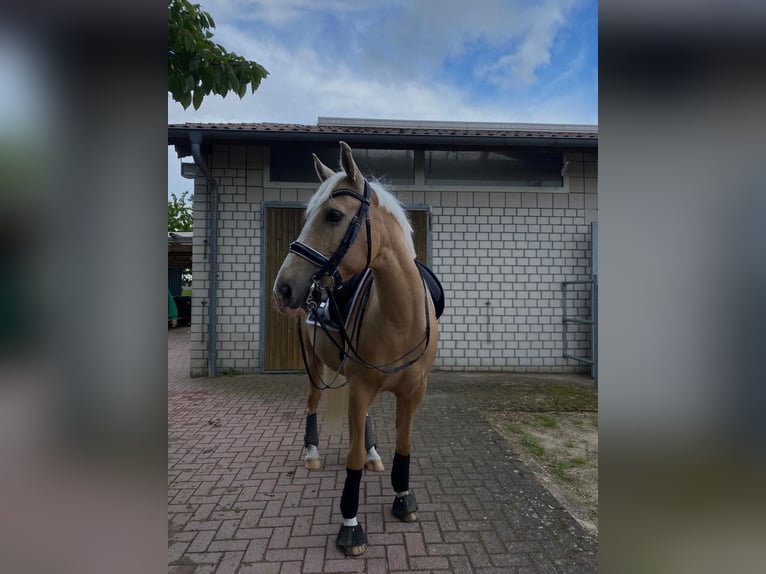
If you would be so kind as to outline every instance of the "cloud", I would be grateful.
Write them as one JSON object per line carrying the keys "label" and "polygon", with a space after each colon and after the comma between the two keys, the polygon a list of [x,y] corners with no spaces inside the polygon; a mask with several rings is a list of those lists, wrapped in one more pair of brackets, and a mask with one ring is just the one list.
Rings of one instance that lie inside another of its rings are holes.
{"label": "cloud", "polygon": [[[535,117],[521,116],[530,111],[530,93],[513,94],[509,87],[534,84],[536,70],[550,62],[553,42],[575,0],[548,0],[543,4],[503,0],[483,0],[467,11],[464,2],[423,0],[416,2],[395,1],[384,4],[335,0],[318,10],[307,0],[219,0],[204,8],[229,13],[239,8],[242,15],[254,17],[253,10],[265,12],[260,17],[283,23],[291,20],[292,35],[268,26],[243,25],[242,19],[219,18],[214,12],[217,24],[216,38],[232,50],[265,66],[271,72],[257,92],[240,101],[235,97],[208,97],[199,112],[180,112],[180,106],[171,106],[170,117],[193,117],[199,121],[276,121],[313,123],[318,115],[356,116],[462,120],[537,121]],[[456,71],[454,75],[438,73],[447,57],[455,57],[478,42],[482,52],[469,62],[473,69]],[[481,89],[481,80],[503,90]],[[284,3],[284,12],[277,16],[269,15]]]}
{"label": "cloud", "polygon": [[267,26],[283,29],[287,27],[293,27],[298,23],[310,23],[326,16],[368,11],[375,6],[375,2],[370,0],[323,0],[319,3],[315,0],[209,0],[202,3],[202,9],[212,14],[216,24],[220,23],[217,16],[221,16],[221,21],[258,22]]}
{"label": "cloud", "polygon": [[536,70],[550,63],[552,50],[556,36],[563,26],[567,24],[567,12],[575,3],[568,0],[554,0],[533,6],[525,20],[528,22],[516,47],[502,55],[492,64],[481,66],[476,70],[478,75],[501,87],[510,89],[532,85],[537,81]]}
{"label": "cloud", "polygon": [[[171,102],[168,116],[171,123],[187,121],[214,122],[258,122],[315,123],[318,116],[374,117],[379,118],[466,121],[497,121],[578,123],[574,117],[567,118],[566,106],[557,106],[562,111],[553,117],[549,110],[539,114],[530,105],[529,99],[524,97],[514,101],[509,94],[500,100],[477,103],[463,86],[402,78],[394,84],[386,78],[348,63],[331,63],[320,53],[308,47],[298,48],[253,37],[238,29],[225,27],[223,31],[231,48],[253,57],[261,53],[260,62],[272,72],[258,90],[241,100],[234,95],[207,97],[198,111],[182,110],[180,105]],[[575,114],[578,110],[570,108],[568,114]]]}
{"label": "cloud", "polygon": [[551,50],[557,34],[566,25],[573,8],[591,0],[474,0],[468,8],[464,0],[394,0],[384,3],[368,0],[329,0],[319,3],[309,0],[211,0],[205,8],[211,11],[219,26],[249,30],[251,35],[271,39],[294,49],[310,46],[336,61],[351,62],[368,72],[391,81],[419,77],[433,78],[442,70],[447,60],[457,58],[469,48],[480,48],[479,63],[469,70],[474,82],[479,81],[509,89],[529,86],[535,82],[537,69],[551,62]]}
{"label": "cloud", "polygon": [[346,64],[330,65],[316,52],[308,48],[296,50],[277,44],[244,36],[240,30],[227,30],[226,36],[233,48],[236,45],[251,54],[259,53],[265,56],[260,62],[273,72],[253,95],[248,94],[242,101],[232,94],[224,98],[217,96],[206,98],[200,110],[184,110],[177,104],[171,101],[168,120],[172,123],[187,121],[214,122],[248,122],[267,121],[293,123],[315,123],[318,116],[374,117],[381,118],[480,121],[532,121],[498,106],[492,105],[476,106],[461,88],[420,81],[416,78],[402,80],[393,84],[386,79]]}

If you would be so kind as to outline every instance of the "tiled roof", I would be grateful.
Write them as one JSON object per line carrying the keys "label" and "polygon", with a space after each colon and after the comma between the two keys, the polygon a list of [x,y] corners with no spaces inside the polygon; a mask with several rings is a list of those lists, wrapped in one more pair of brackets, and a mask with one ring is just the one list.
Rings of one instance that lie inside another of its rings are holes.
{"label": "tiled roof", "polygon": [[390,126],[382,122],[377,125],[333,125],[322,123],[316,125],[271,123],[194,123],[172,124],[168,128],[175,130],[193,130],[223,132],[243,134],[249,132],[261,134],[276,133],[384,135],[397,136],[475,137],[526,138],[547,138],[581,140],[586,139],[598,141],[598,131],[596,126],[568,126],[562,130],[562,126],[538,124],[485,124],[468,124],[460,125],[456,122],[440,126],[438,122],[425,122],[415,126],[397,125],[392,121]]}

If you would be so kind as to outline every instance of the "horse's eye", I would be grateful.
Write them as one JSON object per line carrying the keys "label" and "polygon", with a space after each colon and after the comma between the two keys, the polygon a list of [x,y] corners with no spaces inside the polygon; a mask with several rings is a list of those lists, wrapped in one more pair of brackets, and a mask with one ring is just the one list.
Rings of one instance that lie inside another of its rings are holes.
{"label": "horse's eye", "polygon": [[332,209],[328,211],[325,216],[328,223],[338,223],[345,217],[342,211]]}

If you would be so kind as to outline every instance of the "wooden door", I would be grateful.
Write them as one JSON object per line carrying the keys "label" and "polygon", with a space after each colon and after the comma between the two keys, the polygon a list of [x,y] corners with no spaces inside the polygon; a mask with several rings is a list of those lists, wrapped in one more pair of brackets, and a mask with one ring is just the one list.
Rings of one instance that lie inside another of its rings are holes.
{"label": "wooden door", "polygon": [[265,299],[263,368],[267,371],[292,371],[304,369],[297,337],[296,319],[288,317],[278,312],[272,300],[272,288],[278,272],[288,252],[289,244],[297,238],[303,226],[304,208],[276,207],[266,207],[265,212],[265,246],[266,258],[265,281],[262,290]]}
{"label": "wooden door", "polygon": [[429,212],[422,210],[417,211],[411,210],[408,214],[414,230],[413,239],[415,246],[417,260],[427,265],[430,265],[428,254],[429,226]]}
{"label": "wooden door", "polygon": [[[281,207],[266,207],[265,212],[265,248],[266,256],[265,283],[262,290],[265,298],[264,327],[264,345],[263,370],[268,371],[294,371],[305,370],[297,337],[296,320],[279,313],[273,303],[271,294],[274,281],[289,248],[289,244],[297,238],[303,226],[303,208]],[[414,230],[413,238],[418,260],[429,265],[428,253],[429,211],[410,211],[409,214]]]}

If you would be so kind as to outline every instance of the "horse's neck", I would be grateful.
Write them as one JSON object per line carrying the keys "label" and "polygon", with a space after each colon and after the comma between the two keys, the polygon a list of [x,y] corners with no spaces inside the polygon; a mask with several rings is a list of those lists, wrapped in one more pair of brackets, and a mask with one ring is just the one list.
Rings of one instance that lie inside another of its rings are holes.
{"label": "horse's neck", "polygon": [[398,322],[412,323],[413,319],[417,320],[423,316],[423,287],[419,272],[400,232],[397,228],[388,227],[388,232],[380,246],[378,255],[372,267],[375,283],[376,294],[380,303],[381,309],[385,309],[387,317]]}

